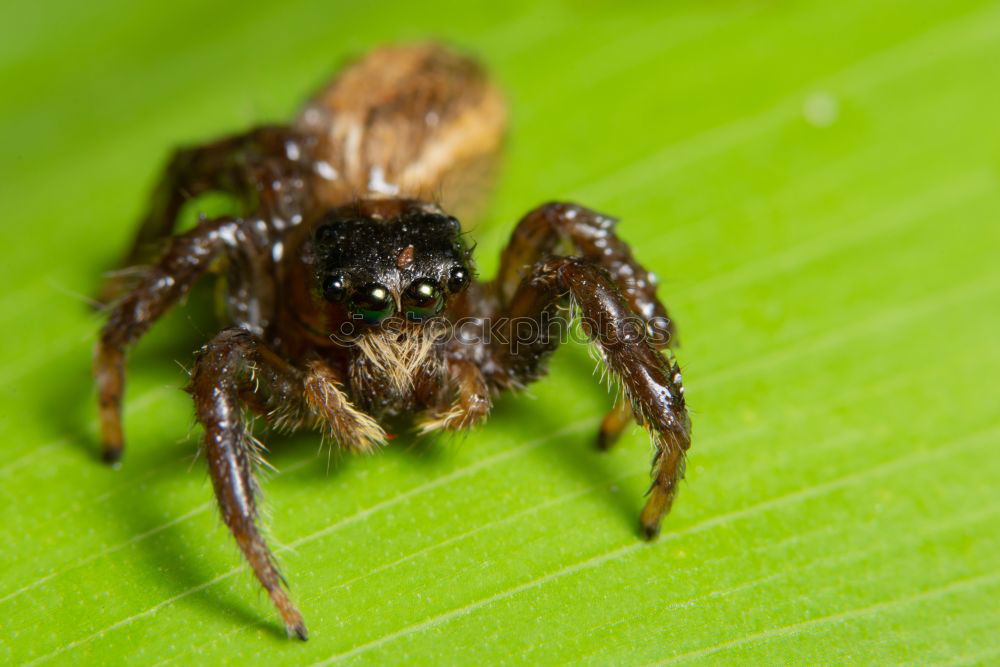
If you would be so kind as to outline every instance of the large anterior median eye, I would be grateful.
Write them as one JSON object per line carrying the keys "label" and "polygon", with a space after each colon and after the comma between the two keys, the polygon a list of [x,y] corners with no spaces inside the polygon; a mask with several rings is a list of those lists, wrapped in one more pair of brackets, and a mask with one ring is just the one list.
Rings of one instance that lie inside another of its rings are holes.
{"label": "large anterior median eye", "polygon": [[437,285],[425,278],[414,282],[405,292],[402,300],[406,318],[413,321],[418,321],[432,317],[440,312],[444,302],[442,294]]}
{"label": "large anterior median eye", "polygon": [[391,316],[394,311],[394,302],[387,287],[373,283],[362,287],[354,293],[350,301],[350,310],[352,314],[369,324],[377,324]]}

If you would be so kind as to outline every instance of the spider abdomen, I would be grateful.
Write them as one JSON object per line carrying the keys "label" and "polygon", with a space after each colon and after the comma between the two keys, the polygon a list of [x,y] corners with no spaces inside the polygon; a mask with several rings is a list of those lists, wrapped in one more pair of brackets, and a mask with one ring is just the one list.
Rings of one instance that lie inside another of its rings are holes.
{"label": "spider abdomen", "polygon": [[376,195],[413,198],[436,202],[460,218],[474,213],[481,205],[493,175],[506,124],[506,110],[501,94],[476,61],[442,46],[430,43],[384,47],[371,52],[347,67],[305,106],[295,124],[297,130],[317,138],[315,157],[315,193],[325,205],[336,206],[359,196]]}

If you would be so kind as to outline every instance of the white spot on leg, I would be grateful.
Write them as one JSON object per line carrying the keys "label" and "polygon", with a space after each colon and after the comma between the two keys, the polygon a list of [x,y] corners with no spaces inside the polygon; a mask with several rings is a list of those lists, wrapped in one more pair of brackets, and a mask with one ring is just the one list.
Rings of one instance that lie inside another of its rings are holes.
{"label": "white spot on leg", "polygon": [[237,245],[236,228],[234,225],[223,225],[218,231],[219,236],[221,237],[226,245],[230,247],[234,247]]}
{"label": "white spot on leg", "polygon": [[159,290],[165,289],[171,287],[175,284],[175,279],[171,276],[165,275],[160,278],[154,283],[154,287]]}

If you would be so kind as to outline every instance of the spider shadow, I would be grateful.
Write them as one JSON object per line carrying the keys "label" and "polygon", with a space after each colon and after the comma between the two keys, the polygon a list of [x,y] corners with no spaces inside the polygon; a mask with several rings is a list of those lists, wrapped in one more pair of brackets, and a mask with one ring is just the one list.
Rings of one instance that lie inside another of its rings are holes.
{"label": "spider shadow", "polygon": [[[213,514],[214,528],[209,532],[196,529],[190,521],[178,521],[179,508],[171,506],[169,493],[162,492],[170,486],[166,478],[181,474],[198,474],[187,464],[178,464],[171,472],[160,470],[143,494],[141,502],[123,503],[116,512],[125,540],[137,535],[150,536],[135,542],[134,556],[142,566],[136,569],[149,581],[141,583],[157,599],[201,608],[214,616],[228,617],[243,625],[256,625],[267,629],[277,637],[284,637],[284,629],[273,623],[267,623],[268,617],[247,603],[245,596],[249,589],[239,586],[212,585],[213,581],[223,574],[219,569],[214,569],[197,557],[199,542],[230,543],[233,564],[241,566],[242,574],[251,575],[223,523],[218,519],[214,501],[208,511]],[[205,482],[205,501],[211,500],[211,485]],[[220,559],[211,559],[216,564]]]}
{"label": "spider shadow", "polygon": [[[124,503],[117,511],[124,539],[145,536],[135,542],[135,552],[143,564],[141,572],[155,574],[147,585],[152,590],[159,591],[159,598],[201,608],[215,617],[227,617],[241,626],[263,629],[278,639],[285,639],[285,627],[276,621],[265,592],[258,584],[228,529],[220,518],[210,480],[203,460],[191,456],[172,460],[164,465],[143,465],[135,473],[148,478],[141,502]],[[317,467],[323,469],[327,480],[337,476],[353,464],[346,460],[334,458],[328,471],[314,452],[315,441],[306,434],[269,438],[277,473],[260,472],[257,477],[265,491],[258,499],[258,506],[262,511],[261,528],[266,540],[269,526],[267,518],[267,491],[279,475],[284,484],[306,481]],[[196,474],[201,481],[201,505],[207,502],[211,528],[207,531],[195,524],[204,524],[197,506],[188,509],[197,513],[191,520],[177,520],[183,510],[170,501],[178,496],[171,491],[180,479]],[[197,557],[198,545],[207,542],[230,545],[225,563],[217,556],[204,563]],[[225,586],[227,570],[234,568],[247,585]],[[254,591],[265,603],[255,607],[246,600]]]}
{"label": "spider shadow", "polygon": [[347,465],[362,467],[372,465],[375,458],[398,458],[405,459],[408,465],[416,465],[431,471],[447,458],[446,435],[417,435],[410,420],[401,419],[381,422],[391,439],[387,444],[371,452],[361,454],[349,452],[339,448],[335,443],[324,442],[319,446],[321,435],[315,431],[303,431],[299,437],[311,444],[316,453],[317,465],[308,467],[304,474],[314,479],[328,480],[333,474],[338,473]]}
{"label": "spider shadow", "polygon": [[[567,468],[597,493],[603,495],[622,517],[626,519],[637,537],[643,536],[637,522],[642,507],[642,499],[614,490],[619,484],[614,479],[608,459],[610,453],[600,451],[596,445],[600,418],[594,418],[592,427],[548,437],[548,441],[532,450],[532,455],[550,465]],[[546,403],[523,396],[504,395],[496,404],[491,419],[491,423],[506,422],[514,424],[530,424],[530,431],[525,428],[525,441],[566,431],[568,423],[560,417],[563,412]],[[561,352],[566,358],[562,359],[549,380],[572,388],[570,396],[586,392],[605,399],[605,409],[610,410],[613,404],[608,398],[604,387],[593,375],[593,365],[582,348],[577,351],[576,346],[565,346]],[[630,428],[626,430],[616,447],[626,446]]]}

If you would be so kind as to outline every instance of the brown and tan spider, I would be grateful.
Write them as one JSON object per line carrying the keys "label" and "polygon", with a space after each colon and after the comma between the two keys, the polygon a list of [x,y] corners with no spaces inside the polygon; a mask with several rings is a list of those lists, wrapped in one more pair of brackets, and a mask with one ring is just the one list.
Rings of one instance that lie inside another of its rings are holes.
{"label": "brown and tan spider", "polygon": [[[690,439],[680,372],[668,356],[671,326],[652,279],[614,232],[614,219],[573,204],[550,203],[533,210],[517,224],[493,281],[475,282],[471,254],[454,214],[467,214],[478,206],[495,165],[504,130],[505,110],[501,95],[475,62],[444,47],[428,44],[382,48],[351,64],[309,103],[291,126],[266,126],[210,144],[178,151],[171,161],[126,260],[126,266],[149,265],[132,285],[120,276],[110,279],[103,294],[113,305],[96,347],[95,360],[105,461],[118,461],[123,451],[121,412],[126,351],[206,273],[220,273],[225,280],[228,325],[198,351],[189,382],[198,420],[205,430],[204,451],[222,516],[292,635],[308,637],[303,619],[287,594],[273,556],[258,530],[253,442],[244,413],[252,412],[274,427],[322,429],[343,449],[366,452],[386,442],[380,418],[411,414],[421,430],[467,429],[487,418],[493,395],[537,380],[562,337],[571,304],[607,368],[619,379],[626,397],[604,419],[597,442],[608,448],[632,418],[647,427],[654,441],[653,483],[639,522],[646,537],[653,538],[676,493]],[[241,216],[202,220],[193,230],[174,236],[176,218],[187,199],[211,191],[229,192],[243,203]]]}

